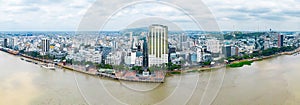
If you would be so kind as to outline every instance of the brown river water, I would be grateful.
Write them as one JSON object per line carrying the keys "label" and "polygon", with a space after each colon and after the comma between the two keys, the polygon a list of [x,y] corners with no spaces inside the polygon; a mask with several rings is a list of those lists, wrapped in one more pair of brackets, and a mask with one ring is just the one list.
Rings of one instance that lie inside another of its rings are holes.
{"label": "brown river water", "polygon": [[218,105],[281,105],[285,104],[290,105],[300,105],[300,55],[296,56],[282,56],[273,58],[266,60],[255,62],[250,66],[245,66],[241,68],[224,68],[212,71],[187,73],[180,75],[176,75],[167,77],[165,83],[148,83],[126,82],[91,76],[66,70],[58,69],[54,71],[44,69],[37,65],[23,61],[19,57],[0,52],[0,105],[87,105],[117,105],[121,104],[138,105],[149,105],[153,104],[164,105],[181,105],[185,104],[194,105],[205,105],[209,104]]}

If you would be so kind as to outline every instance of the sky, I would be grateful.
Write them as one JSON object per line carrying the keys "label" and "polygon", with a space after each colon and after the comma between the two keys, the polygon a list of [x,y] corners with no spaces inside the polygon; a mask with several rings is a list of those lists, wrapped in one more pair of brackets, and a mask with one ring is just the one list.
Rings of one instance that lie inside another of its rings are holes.
{"label": "sky", "polygon": [[[98,14],[98,16],[106,15],[110,16],[107,23],[104,27],[104,30],[120,30],[135,22],[135,21],[151,17],[158,17],[166,19],[175,23],[183,29],[186,30],[195,30],[199,29],[192,20],[193,19],[177,8],[172,7],[167,5],[148,3],[132,5],[113,12],[116,14],[109,14],[110,6],[106,6],[105,4],[95,4],[95,0],[0,0],[0,31],[76,31],[81,23],[83,17],[87,15],[87,11],[93,6],[98,5],[99,8],[104,7],[99,11],[94,12],[91,14]],[[300,0],[201,0],[209,10],[218,24],[220,30],[225,31],[268,31],[270,28],[276,31],[300,31]],[[192,5],[198,5],[188,2],[185,3],[192,6],[190,8],[195,10],[200,9]],[[173,0],[165,0],[171,3]],[[113,2],[118,0],[109,0]],[[121,2],[127,0],[120,0]]]}

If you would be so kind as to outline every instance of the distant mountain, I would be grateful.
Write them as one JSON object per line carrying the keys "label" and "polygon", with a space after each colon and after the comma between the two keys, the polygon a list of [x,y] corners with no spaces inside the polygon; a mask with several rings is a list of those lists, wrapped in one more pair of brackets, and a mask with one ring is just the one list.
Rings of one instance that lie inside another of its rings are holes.
{"label": "distant mountain", "polygon": [[139,28],[130,28],[122,30],[120,31],[123,32],[147,32],[148,30],[148,28],[146,27],[141,27]]}

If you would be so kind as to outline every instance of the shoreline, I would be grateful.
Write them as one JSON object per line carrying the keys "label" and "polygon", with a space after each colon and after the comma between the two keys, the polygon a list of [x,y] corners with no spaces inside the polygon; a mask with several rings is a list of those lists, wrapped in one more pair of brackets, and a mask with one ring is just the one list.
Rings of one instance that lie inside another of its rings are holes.
{"label": "shoreline", "polygon": [[[150,80],[144,79],[146,80],[134,79],[128,79],[124,77],[117,77],[117,76],[105,73],[94,72],[94,73],[83,70],[81,70],[65,65],[64,65],[61,63],[57,63],[56,67],[66,70],[68,70],[84,74],[96,77],[103,77],[114,80],[128,81],[132,82],[136,82],[153,83],[164,83],[165,77],[166,77],[166,73],[160,74],[164,76],[161,78],[151,78]],[[21,57],[22,59],[22,57],[32,61],[33,62],[38,62],[40,63],[36,65],[38,65],[42,62],[47,63],[54,63],[53,61],[42,59],[36,58],[29,56],[28,56],[24,54],[14,54],[2,49],[1,47],[0,50],[1,51],[8,54]]]}
{"label": "shoreline", "polygon": [[[180,74],[188,73],[193,72],[202,72],[211,70],[215,70],[223,68],[227,68],[227,67],[228,64],[215,66],[213,67],[198,67],[190,68],[183,70],[173,71],[164,73],[164,77],[160,80],[139,80],[127,79],[123,77],[116,77],[115,75],[111,75],[106,73],[98,73],[100,72],[92,73],[87,71],[81,70],[76,69],[62,64],[63,63],[58,63],[57,65],[58,67],[63,69],[72,71],[88,75],[98,77],[105,77],[110,79],[126,81],[135,82],[155,83],[164,83],[165,78],[177,74],[172,74],[172,72],[180,72]],[[296,49],[296,50],[288,52],[283,52],[268,56],[264,56],[260,58],[257,58],[247,59],[231,62],[230,64],[243,62],[244,61],[251,61],[253,62],[258,61],[262,61],[266,59],[269,59],[283,55],[293,55],[300,52],[300,47]],[[11,55],[23,57],[34,61],[49,63],[54,63],[53,61],[36,58],[32,57],[22,54],[17,54],[6,51],[1,48],[0,51],[7,53]],[[238,67],[228,67],[229,68],[240,68]]]}
{"label": "shoreline", "polygon": [[[260,58],[257,58],[247,59],[231,62],[230,64],[243,62],[244,61],[250,61],[252,62],[261,61],[273,58],[284,55],[293,55],[299,53],[300,53],[300,47],[294,50],[295,51],[283,52],[272,55],[268,56],[264,56]],[[227,64],[225,65],[224,65],[213,67],[192,68],[190,69],[182,70],[183,72],[181,73],[196,72],[200,72],[212,70],[216,69],[227,68],[241,68],[239,67],[227,67],[228,64]]]}

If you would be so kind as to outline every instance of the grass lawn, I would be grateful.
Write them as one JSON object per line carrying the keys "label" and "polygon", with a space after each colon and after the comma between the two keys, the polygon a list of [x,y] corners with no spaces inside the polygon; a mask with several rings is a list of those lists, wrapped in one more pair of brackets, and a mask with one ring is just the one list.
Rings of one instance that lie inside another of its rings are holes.
{"label": "grass lawn", "polygon": [[254,62],[252,61],[243,61],[239,62],[227,65],[227,67],[231,67],[234,68],[239,67],[243,67],[245,65],[250,65]]}

